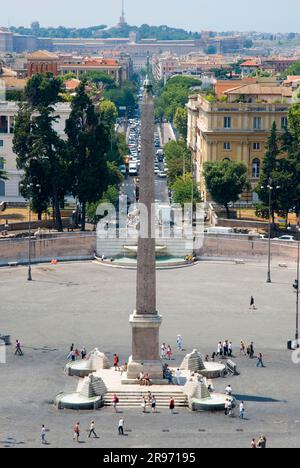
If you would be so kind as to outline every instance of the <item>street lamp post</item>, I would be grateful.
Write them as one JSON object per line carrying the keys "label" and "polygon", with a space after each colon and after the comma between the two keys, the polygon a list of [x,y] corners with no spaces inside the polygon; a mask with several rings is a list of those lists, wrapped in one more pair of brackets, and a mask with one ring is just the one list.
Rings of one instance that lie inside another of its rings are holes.
{"label": "street lamp post", "polygon": [[[31,183],[26,186],[29,195],[28,202],[28,230],[29,234],[28,245],[28,274],[27,279],[28,281],[32,281],[32,261],[31,240],[31,206],[32,192],[34,188],[40,189],[40,185]],[[21,187],[25,187],[22,185],[21,183]]]}
{"label": "street lamp post", "polygon": [[[272,178],[269,178],[268,184],[265,188],[265,186],[261,186],[262,189],[267,189],[269,194],[269,216],[268,237],[268,268],[267,279],[267,283],[272,283],[271,276],[271,228],[272,208],[272,191],[274,190]],[[277,186],[276,188],[277,190],[281,187]]]}
{"label": "street lamp post", "polygon": [[297,344],[298,347],[299,343],[298,344],[299,337],[299,296],[300,288],[299,290],[300,268],[300,226],[297,227],[298,232],[297,241],[298,245],[297,264],[297,277],[295,285],[296,293],[296,325],[295,340]]}

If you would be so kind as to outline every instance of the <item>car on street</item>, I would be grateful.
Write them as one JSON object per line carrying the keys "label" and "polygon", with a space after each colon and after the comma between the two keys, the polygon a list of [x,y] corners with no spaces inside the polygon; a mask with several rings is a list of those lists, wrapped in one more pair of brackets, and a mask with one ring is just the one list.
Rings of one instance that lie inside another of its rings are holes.
{"label": "car on street", "polygon": [[119,169],[122,175],[126,175],[127,174],[127,170],[125,165],[123,164],[119,166]]}
{"label": "car on street", "polygon": [[158,173],[158,177],[162,179],[166,179],[167,177],[167,173],[165,171],[161,171]]}
{"label": "car on street", "polygon": [[289,235],[283,235],[283,236],[275,238],[272,240],[279,241],[290,242],[294,242],[295,240],[295,238],[293,236]]}

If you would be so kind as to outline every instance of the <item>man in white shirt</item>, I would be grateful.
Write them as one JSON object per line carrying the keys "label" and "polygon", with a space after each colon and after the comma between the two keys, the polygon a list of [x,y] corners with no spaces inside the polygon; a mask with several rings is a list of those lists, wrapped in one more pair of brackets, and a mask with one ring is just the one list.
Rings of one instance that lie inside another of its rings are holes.
{"label": "man in white shirt", "polygon": [[118,430],[119,435],[124,435],[124,420],[122,417],[119,421]]}
{"label": "man in white shirt", "polygon": [[229,385],[228,385],[225,390],[226,395],[231,396],[232,396],[232,387]]}
{"label": "man in white shirt", "polygon": [[165,359],[166,350],[166,346],[164,342],[161,347],[161,359]]}
{"label": "man in white shirt", "polygon": [[244,402],[241,402],[240,404],[239,415],[240,419],[244,419],[245,411],[245,407]]}
{"label": "man in white shirt", "polygon": [[180,387],[181,383],[181,372],[179,368],[176,370],[175,377],[176,375],[177,385],[179,385]]}

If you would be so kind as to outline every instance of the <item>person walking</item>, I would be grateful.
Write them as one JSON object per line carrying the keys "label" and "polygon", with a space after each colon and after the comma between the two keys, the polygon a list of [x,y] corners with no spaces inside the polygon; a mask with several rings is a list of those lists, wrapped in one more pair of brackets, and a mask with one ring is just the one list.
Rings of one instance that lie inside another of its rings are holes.
{"label": "person walking", "polygon": [[148,398],[148,404],[151,409],[152,398],[152,395],[150,391],[148,391],[147,400]]}
{"label": "person walking", "polygon": [[250,302],[250,306],[249,310],[254,310],[252,311],[256,310],[255,301],[254,297],[252,296],[251,295]]}
{"label": "person walking", "polygon": [[225,357],[228,356],[228,344],[229,346],[228,340],[225,340],[223,344],[223,354]]}
{"label": "person walking", "polygon": [[179,351],[183,351],[183,339],[181,335],[178,335],[177,338],[177,348]]}
{"label": "person walking", "polygon": [[222,344],[223,343],[219,342],[217,347],[217,351],[216,355],[221,357],[223,354],[223,349]]}
{"label": "person walking", "polygon": [[242,402],[240,403],[239,412],[239,418],[243,420],[245,415],[245,407],[244,402]]}
{"label": "person walking", "polygon": [[156,409],[157,401],[155,396],[152,396],[151,405],[152,413],[156,413]]}
{"label": "person walking", "polygon": [[168,345],[167,350],[167,356],[168,360],[171,360],[172,358],[172,350],[170,345]]}
{"label": "person walking", "polygon": [[251,449],[257,449],[257,444],[255,439],[253,437],[251,444]]}
{"label": "person walking", "polygon": [[85,360],[87,355],[87,352],[85,347],[82,347],[81,352],[80,352],[82,360]]}
{"label": "person walking", "polygon": [[267,441],[266,437],[262,435],[259,439],[257,446],[260,449],[266,449],[267,447]]}
{"label": "person walking", "polygon": [[116,372],[119,368],[119,358],[117,354],[114,354],[113,363],[115,370]]}
{"label": "person walking", "polygon": [[180,369],[178,368],[175,373],[176,381],[177,381],[177,385],[179,385],[180,387],[181,383],[181,374],[182,376]]}
{"label": "person walking", "polygon": [[114,410],[116,414],[118,412],[117,410],[117,406],[119,402],[119,399],[116,394],[115,394],[113,398],[113,402],[112,400]]}
{"label": "person walking", "polygon": [[231,396],[232,396],[232,392],[233,393],[231,385],[228,385],[225,390],[226,395]]}
{"label": "person walking", "polygon": [[124,420],[122,417],[119,421],[118,428],[118,434],[124,436]]}
{"label": "person walking", "polygon": [[19,340],[16,340],[15,355],[24,356],[21,346],[21,344]]}
{"label": "person walking", "polygon": [[73,430],[73,440],[79,442],[80,434],[80,424],[81,423],[77,422],[74,427]]}
{"label": "person walking", "polygon": [[254,344],[255,343],[251,342],[249,347],[250,351],[250,353],[249,358],[252,359],[254,358],[255,351],[254,350]]}
{"label": "person walking", "polygon": [[166,345],[164,342],[161,346],[161,359],[163,360],[165,359],[166,351]]}
{"label": "person walking", "polygon": [[241,339],[240,346],[240,353],[241,357],[242,355],[246,356],[246,348],[245,344]]}
{"label": "person walking", "polygon": [[93,434],[94,438],[98,438],[96,439],[100,438],[98,437],[96,432],[95,429],[95,421],[91,421],[89,432],[88,438],[92,438],[91,437]]}
{"label": "person walking", "polygon": [[44,446],[46,443],[46,430],[44,425],[42,425],[41,434],[40,433],[41,438],[41,442]]}
{"label": "person walking", "polygon": [[263,357],[262,353],[259,353],[257,363],[257,368],[260,367],[265,368],[265,366],[263,362]]}
{"label": "person walking", "polygon": [[170,397],[169,407],[171,414],[174,414],[175,406],[175,401],[173,397]]}
{"label": "person walking", "polygon": [[229,415],[228,414],[229,404],[229,399],[226,399],[225,404],[225,416]]}
{"label": "person walking", "polygon": [[142,397],[141,402],[142,411],[145,415],[146,411],[147,402],[145,397]]}
{"label": "person walking", "polygon": [[229,342],[228,347],[228,356],[231,357],[233,356],[233,343],[231,342]]}

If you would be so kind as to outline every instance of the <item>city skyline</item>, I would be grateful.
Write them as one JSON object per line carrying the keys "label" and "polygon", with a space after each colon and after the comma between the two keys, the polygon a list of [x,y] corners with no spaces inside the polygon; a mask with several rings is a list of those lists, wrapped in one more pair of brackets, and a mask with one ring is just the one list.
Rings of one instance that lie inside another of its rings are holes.
{"label": "city skyline", "polygon": [[[182,0],[166,0],[162,3],[158,0],[152,0],[151,5],[147,12],[141,7],[141,3],[147,4],[145,0],[125,0],[125,18],[129,24],[138,26],[142,24],[160,25],[164,24],[193,31],[209,30],[224,31],[245,31],[278,32],[300,32],[298,18],[300,14],[300,5],[298,0],[286,0],[285,5],[285,15],[282,14],[282,3],[278,0],[267,0],[262,3],[257,0],[253,0],[250,7],[245,5],[241,10],[238,0],[228,0],[225,9],[223,5],[218,11],[215,3],[208,4],[202,0],[185,0],[184,5]],[[116,25],[121,15],[122,7],[122,0],[114,0],[108,8],[104,0],[87,0],[83,11],[79,15],[77,7],[70,10],[70,2],[66,1],[62,3],[57,0],[53,0],[48,8],[37,0],[27,0],[26,7],[18,0],[11,0],[9,9],[0,13],[0,26],[23,26],[28,27],[32,21],[38,21],[45,27],[52,26],[56,27],[60,25],[79,27],[85,27],[103,24],[110,26]],[[99,10],[99,14],[95,13]]]}

